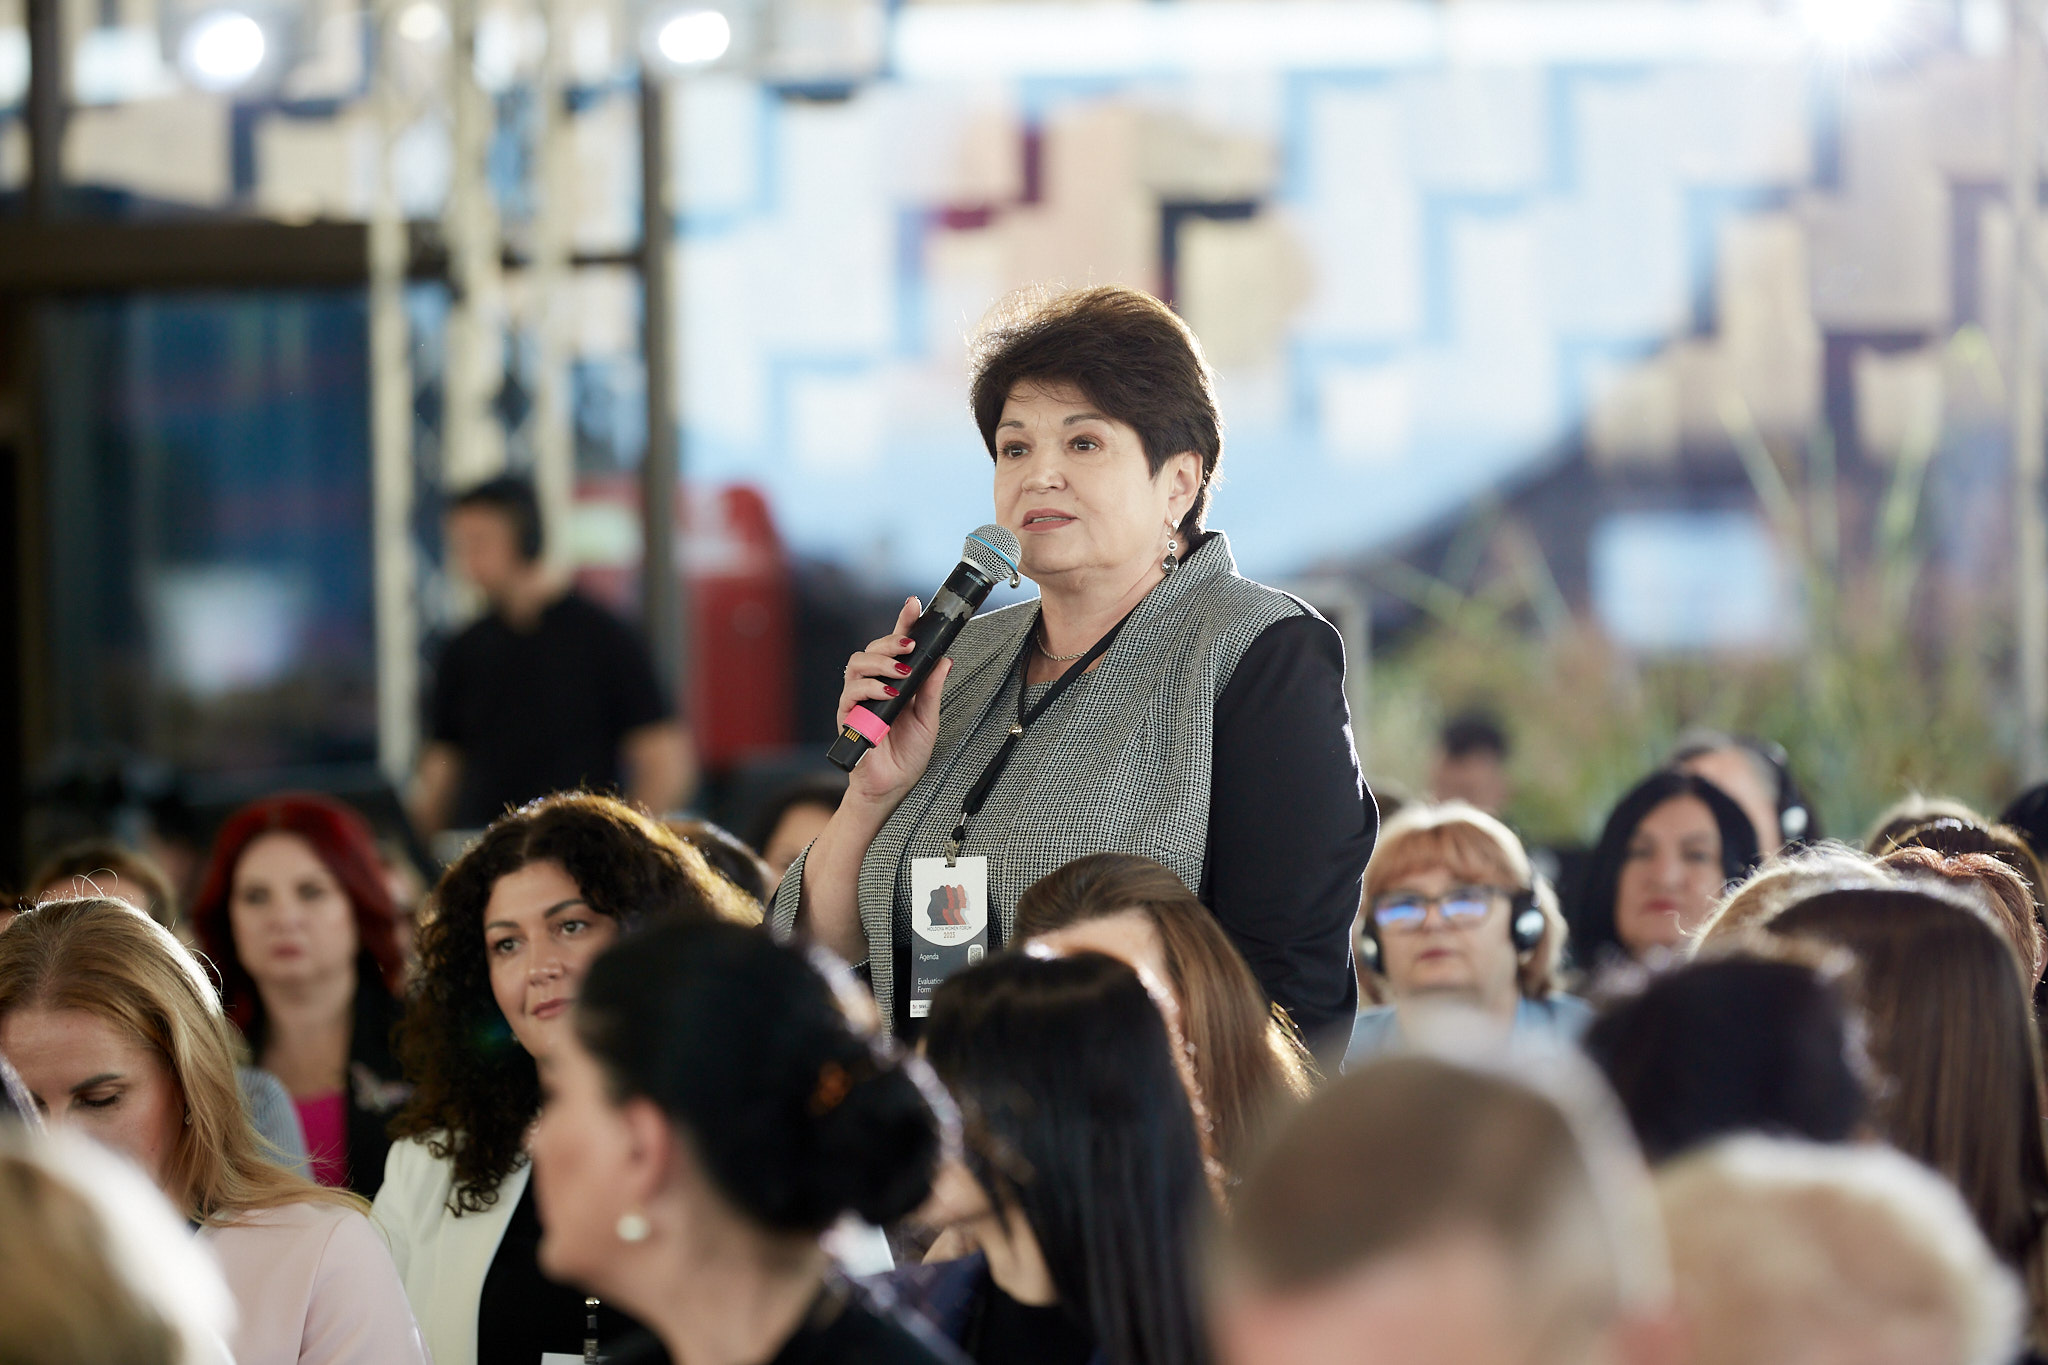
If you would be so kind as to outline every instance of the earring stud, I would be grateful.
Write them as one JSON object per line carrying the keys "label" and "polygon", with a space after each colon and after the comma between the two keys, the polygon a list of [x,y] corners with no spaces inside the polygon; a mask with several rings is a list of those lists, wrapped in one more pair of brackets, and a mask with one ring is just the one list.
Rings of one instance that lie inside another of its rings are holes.
{"label": "earring stud", "polygon": [[623,1243],[635,1244],[645,1241],[650,1234],[651,1228],[645,1216],[637,1212],[629,1212],[620,1217],[616,1226],[616,1234]]}

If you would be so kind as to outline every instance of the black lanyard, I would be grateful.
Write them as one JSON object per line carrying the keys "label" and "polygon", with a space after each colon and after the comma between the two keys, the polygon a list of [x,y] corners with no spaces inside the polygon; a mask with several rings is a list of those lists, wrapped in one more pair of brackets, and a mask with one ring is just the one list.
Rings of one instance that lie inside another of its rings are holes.
{"label": "black lanyard", "polygon": [[1128,615],[1084,653],[1076,663],[1051,684],[1037,703],[1026,707],[1028,660],[1036,646],[1042,619],[1042,612],[1009,670],[1018,685],[1018,715],[1001,746],[963,800],[960,817],[946,846],[947,866],[954,866],[971,820],[978,814],[990,792],[1003,775],[1026,728],[1052,707],[1068,687],[1086,673],[1112,646]]}

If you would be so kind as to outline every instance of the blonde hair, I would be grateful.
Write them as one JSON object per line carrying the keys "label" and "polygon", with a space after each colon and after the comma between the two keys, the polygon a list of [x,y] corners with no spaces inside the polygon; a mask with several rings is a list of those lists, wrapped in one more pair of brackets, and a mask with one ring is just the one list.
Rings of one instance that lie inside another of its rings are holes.
{"label": "blonde hair", "polygon": [[1569,933],[1552,888],[1536,875],[1522,842],[1504,823],[1462,801],[1409,805],[1382,827],[1364,877],[1363,903],[1368,912],[1373,900],[1403,877],[1427,869],[1437,868],[1468,884],[1500,886],[1511,893],[1531,895],[1544,917],[1545,929],[1535,949],[1522,955],[1517,965],[1517,986],[1524,998],[1542,999],[1562,988],[1559,974]]}
{"label": "blonde hair", "polygon": [[1691,951],[1696,953],[1760,927],[1785,909],[1815,895],[1834,890],[1890,887],[1898,884],[1898,877],[1869,855],[1842,843],[1829,842],[1805,847],[1791,847],[1769,858],[1757,872],[1731,889],[1691,936]]}
{"label": "blonde hair", "polygon": [[0,1358],[7,1365],[78,1365],[79,1361],[126,1365],[192,1365],[226,1358],[222,1338],[233,1308],[219,1273],[155,1189],[133,1167],[81,1138],[43,1137],[16,1128],[0,1131],[0,1316]]}
{"label": "blonde hair", "polygon": [[198,962],[167,930],[125,902],[106,899],[48,901],[21,914],[0,938],[0,1020],[19,1009],[79,1010],[104,1020],[153,1053],[165,1067],[187,1114],[164,1166],[164,1190],[185,1217],[216,1225],[229,1223],[248,1211],[300,1202],[338,1203],[360,1211],[368,1207],[357,1196],[313,1184],[266,1157],[244,1108],[236,1078],[237,1038]]}
{"label": "blonde hair", "polygon": [[1935,1173],[1885,1146],[1833,1147],[1746,1135],[1671,1162],[1656,1179],[1674,1264],[1679,1303],[1691,1331],[1690,1365],[1786,1365],[1853,1360],[1862,1365],[2002,1365],[2017,1353],[2023,1298],[2011,1274],[1999,1263],[1957,1193]]}
{"label": "blonde hair", "polygon": [[1289,1293],[1324,1283],[1377,1259],[1423,1247],[1449,1231],[1474,1231],[1496,1238],[1516,1270],[1521,1293],[1552,1321],[1592,1328],[1666,1308],[1671,1292],[1659,1214],[1646,1169],[1618,1105],[1584,1058],[1547,1049],[1497,1051],[1460,1045],[1378,1057],[1331,1082],[1287,1120],[1246,1175],[1228,1221],[1213,1225],[1213,1275],[1269,1293]]}

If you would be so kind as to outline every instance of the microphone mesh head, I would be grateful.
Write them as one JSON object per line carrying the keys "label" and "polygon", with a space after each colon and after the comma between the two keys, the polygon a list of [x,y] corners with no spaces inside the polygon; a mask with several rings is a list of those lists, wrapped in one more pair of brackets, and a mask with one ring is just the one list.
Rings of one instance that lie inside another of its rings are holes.
{"label": "microphone mesh head", "polygon": [[1015,535],[1005,527],[991,524],[982,526],[969,535],[964,545],[962,558],[978,567],[992,579],[1016,580],[1021,562],[1021,547]]}

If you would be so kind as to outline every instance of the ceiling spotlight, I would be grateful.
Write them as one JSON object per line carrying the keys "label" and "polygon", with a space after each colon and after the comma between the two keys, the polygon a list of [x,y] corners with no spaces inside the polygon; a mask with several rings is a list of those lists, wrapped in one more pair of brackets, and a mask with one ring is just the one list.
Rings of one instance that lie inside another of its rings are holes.
{"label": "ceiling spotlight", "polygon": [[1797,11],[1800,21],[1819,46],[1831,53],[1846,57],[1870,56],[1883,48],[1900,33],[1910,0],[1798,0]]}
{"label": "ceiling spotlight", "polygon": [[696,10],[678,14],[663,23],[657,33],[656,46],[664,59],[679,67],[708,65],[723,57],[732,43],[732,28],[725,15],[714,10]]}
{"label": "ceiling spotlight", "polygon": [[225,9],[201,17],[187,32],[180,50],[181,63],[188,77],[199,86],[210,91],[227,91],[244,83],[262,67],[269,47],[262,27],[246,13]]}

